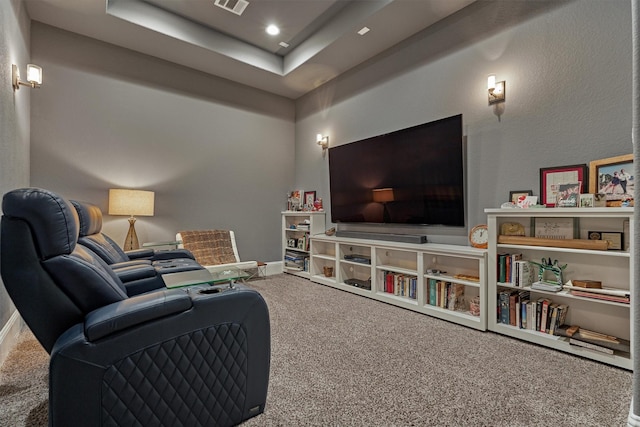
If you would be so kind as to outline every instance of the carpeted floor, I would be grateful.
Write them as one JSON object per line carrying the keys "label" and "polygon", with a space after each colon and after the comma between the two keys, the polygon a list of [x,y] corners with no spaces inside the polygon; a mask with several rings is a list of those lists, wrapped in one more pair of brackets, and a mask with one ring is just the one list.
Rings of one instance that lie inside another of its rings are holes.
{"label": "carpeted floor", "polygon": [[[272,362],[266,413],[245,422],[244,426],[621,426],[626,425],[631,397],[631,372],[487,332],[481,332],[310,282],[290,275],[278,275],[248,283],[263,295],[270,309],[272,336]],[[0,371],[0,389],[1,393],[0,425],[46,426],[46,399],[47,355],[27,333],[18,348],[12,352]]]}

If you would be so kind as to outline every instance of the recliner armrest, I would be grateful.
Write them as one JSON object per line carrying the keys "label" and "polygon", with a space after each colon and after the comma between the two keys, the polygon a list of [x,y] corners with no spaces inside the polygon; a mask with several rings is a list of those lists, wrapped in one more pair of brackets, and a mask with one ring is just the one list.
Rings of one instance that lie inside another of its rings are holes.
{"label": "recliner armrest", "polygon": [[112,269],[117,270],[115,269],[127,268],[133,266],[138,266],[151,265],[153,261],[145,259],[144,259],[140,259],[138,260],[126,261],[114,263],[109,265]]}
{"label": "recliner armrest", "polygon": [[180,289],[153,292],[132,297],[128,299],[107,305],[91,312],[85,317],[84,331],[89,342],[94,341],[136,325],[173,314],[189,310],[192,306],[192,298]]}
{"label": "recliner armrest", "polygon": [[125,253],[131,260],[144,258],[149,259],[153,257],[155,252],[153,249],[147,248],[143,248],[134,250],[126,251],[125,252]]}
{"label": "recliner armrest", "polygon": [[114,273],[118,276],[125,286],[127,282],[143,279],[155,277],[157,273],[156,267],[149,265],[141,264],[143,265],[133,265],[126,267],[114,269]]}

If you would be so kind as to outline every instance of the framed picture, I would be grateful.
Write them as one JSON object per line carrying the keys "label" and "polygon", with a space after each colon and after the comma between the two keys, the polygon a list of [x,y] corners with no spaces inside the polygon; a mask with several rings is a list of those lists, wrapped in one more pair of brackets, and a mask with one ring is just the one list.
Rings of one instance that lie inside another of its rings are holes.
{"label": "framed picture", "polygon": [[604,240],[608,242],[607,250],[623,250],[623,232],[615,232],[593,231],[589,231],[588,236],[589,240]]}
{"label": "framed picture", "polygon": [[522,196],[526,197],[527,196],[532,196],[533,194],[532,190],[522,190],[518,191],[510,191],[509,194],[509,201],[515,204],[517,204],[518,203],[518,199]]}
{"label": "framed picture", "polygon": [[598,160],[590,162],[590,170],[589,193],[601,193],[606,194],[606,206],[633,206],[634,194],[633,154],[619,156]]}
{"label": "framed picture", "polygon": [[540,169],[540,203],[549,207],[555,207],[556,205],[560,185],[580,183],[580,190],[578,194],[580,194],[588,181],[588,169],[586,164],[575,165],[543,168]]}
{"label": "framed picture", "polygon": [[304,203],[308,208],[309,209],[313,208],[315,202],[316,196],[316,191],[305,191],[304,194]]}
{"label": "framed picture", "polygon": [[560,184],[557,195],[556,207],[578,207],[580,202],[580,193],[581,185],[578,181],[577,183]]}
{"label": "framed picture", "polygon": [[574,239],[577,234],[577,226],[574,218],[568,217],[570,218],[534,218],[534,237],[538,238],[553,239]]}
{"label": "framed picture", "polygon": [[586,207],[588,208],[595,207],[595,194],[580,194],[580,207]]}
{"label": "framed picture", "polygon": [[303,201],[302,200],[301,190],[293,190],[289,193],[288,198],[288,210],[295,211],[301,210],[300,209]]}

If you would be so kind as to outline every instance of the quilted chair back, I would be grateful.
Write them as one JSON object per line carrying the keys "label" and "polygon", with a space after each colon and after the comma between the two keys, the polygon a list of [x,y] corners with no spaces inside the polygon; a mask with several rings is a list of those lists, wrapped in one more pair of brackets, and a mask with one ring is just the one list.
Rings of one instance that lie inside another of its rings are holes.
{"label": "quilted chair back", "polygon": [[50,353],[57,338],[73,325],[83,322],[85,315],[97,308],[127,298],[124,287],[112,270],[91,251],[77,245],[79,221],[76,211],[69,201],[50,191],[37,188],[24,188],[5,193],[2,202],[3,214],[0,229],[0,273],[7,291],[24,320],[45,349]]}
{"label": "quilted chair back", "polygon": [[95,253],[109,265],[116,263],[129,261],[130,259],[122,249],[110,238],[101,232],[103,220],[102,212],[98,206],[88,203],[72,200],[70,201],[77,211],[79,218],[79,237],[78,242]]}

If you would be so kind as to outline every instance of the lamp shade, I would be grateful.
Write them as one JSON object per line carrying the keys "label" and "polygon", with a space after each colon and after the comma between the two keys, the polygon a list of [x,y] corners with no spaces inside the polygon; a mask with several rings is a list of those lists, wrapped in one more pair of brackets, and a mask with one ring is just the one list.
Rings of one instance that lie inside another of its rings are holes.
{"label": "lamp shade", "polygon": [[154,191],[122,189],[109,189],[109,207],[108,211],[109,215],[147,216],[154,216]]}
{"label": "lamp shade", "polygon": [[374,189],[373,192],[373,200],[374,202],[383,203],[390,202],[394,201],[394,193],[392,188],[384,188],[380,189]]}

